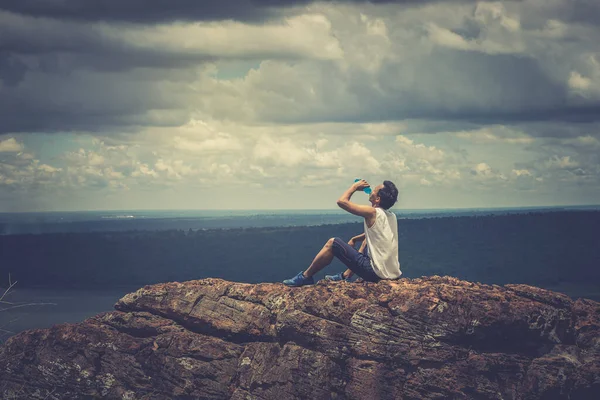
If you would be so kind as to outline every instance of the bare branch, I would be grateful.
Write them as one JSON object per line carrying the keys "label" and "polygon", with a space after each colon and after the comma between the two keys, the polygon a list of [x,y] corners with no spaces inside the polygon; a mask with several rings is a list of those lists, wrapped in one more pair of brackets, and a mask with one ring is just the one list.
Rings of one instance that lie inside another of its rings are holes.
{"label": "bare branch", "polygon": [[[37,306],[52,305],[56,305],[56,303],[35,302],[29,303],[23,303],[21,304],[13,302],[5,301],[4,299],[7,295],[17,283],[17,281],[13,282],[9,272],[9,285],[0,298],[0,305],[7,305],[3,308],[0,308],[0,312],[26,307]],[[16,333],[11,331],[4,328],[20,318],[16,318],[12,320],[5,323],[0,326],[0,343],[3,341],[4,337],[9,336]]]}
{"label": "bare branch", "polygon": [[0,301],[2,301],[6,295],[12,288],[15,284],[16,286],[17,281],[16,281],[13,283],[11,283],[10,272],[9,274],[9,286],[2,295],[1,297],[0,295]]}

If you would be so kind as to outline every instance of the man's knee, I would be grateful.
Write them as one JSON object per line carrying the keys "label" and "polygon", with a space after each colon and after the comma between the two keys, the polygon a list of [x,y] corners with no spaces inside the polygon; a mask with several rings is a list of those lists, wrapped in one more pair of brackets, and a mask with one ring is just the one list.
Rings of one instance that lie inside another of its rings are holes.
{"label": "man's knee", "polygon": [[340,239],[338,238],[330,238],[326,243],[327,246],[332,247],[336,239]]}

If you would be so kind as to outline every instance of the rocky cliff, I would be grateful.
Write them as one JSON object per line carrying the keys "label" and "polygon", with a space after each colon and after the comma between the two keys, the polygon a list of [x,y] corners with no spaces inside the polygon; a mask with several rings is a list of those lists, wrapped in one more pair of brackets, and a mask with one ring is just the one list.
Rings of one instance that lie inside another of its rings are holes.
{"label": "rocky cliff", "polygon": [[310,287],[289,288],[281,284],[244,284],[212,279],[147,286],[120,299],[112,312],[103,313],[80,323],[57,325],[49,329],[33,330],[16,335],[0,348],[0,393],[4,398],[77,399],[101,397],[127,399],[332,399],[596,399],[600,398],[600,303],[582,299],[574,301],[564,295],[524,285],[489,286],[438,276],[377,283],[344,283],[322,282]]}

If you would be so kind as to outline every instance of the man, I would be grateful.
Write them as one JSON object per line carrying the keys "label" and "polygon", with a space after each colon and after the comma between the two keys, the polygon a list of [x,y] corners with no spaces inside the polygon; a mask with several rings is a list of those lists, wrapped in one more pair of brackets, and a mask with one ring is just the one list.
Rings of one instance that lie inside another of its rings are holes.
{"label": "man", "polygon": [[[314,284],[313,276],[332,262],[334,256],[344,263],[348,268],[345,272],[325,277],[329,280],[348,280],[353,272],[367,282],[377,282],[382,279],[398,279],[401,274],[398,256],[398,240],[397,219],[394,213],[387,210],[397,202],[398,191],[395,185],[390,181],[385,181],[374,189],[369,197],[371,206],[361,205],[353,203],[349,200],[355,191],[361,191],[370,186],[365,180],[360,180],[352,185],[337,201],[339,207],[353,214],[364,218],[364,233],[354,237],[347,243],[336,237],[329,239],[308,268],[292,278],[282,282],[289,286],[301,286]],[[355,242],[363,242],[358,252],[354,247]]]}

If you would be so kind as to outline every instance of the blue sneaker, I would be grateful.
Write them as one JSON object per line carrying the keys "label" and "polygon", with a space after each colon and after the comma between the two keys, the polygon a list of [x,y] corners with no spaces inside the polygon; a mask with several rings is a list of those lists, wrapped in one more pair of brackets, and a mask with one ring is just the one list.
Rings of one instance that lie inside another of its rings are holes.
{"label": "blue sneaker", "polygon": [[343,272],[341,272],[334,275],[326,275],[324,279],[330,281],[341,281],[350,282],[350,278],[344,278],[343,276]]}
{"label": "blue sneaker", "polygon": [[297,287],[306,285],[310,285],[314,284],[314,280],[312,276],[307,278],[303,276],[303,271],[299,272],[294,278],[284,280],[283,282],[285,285]]}

